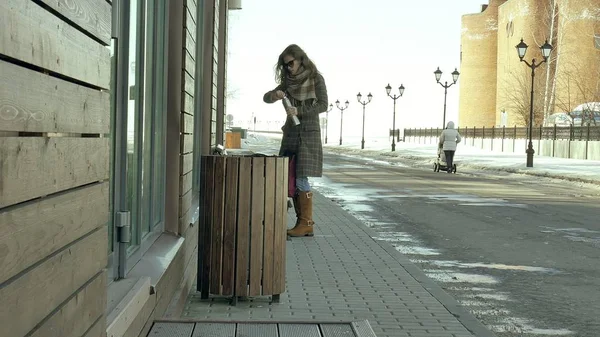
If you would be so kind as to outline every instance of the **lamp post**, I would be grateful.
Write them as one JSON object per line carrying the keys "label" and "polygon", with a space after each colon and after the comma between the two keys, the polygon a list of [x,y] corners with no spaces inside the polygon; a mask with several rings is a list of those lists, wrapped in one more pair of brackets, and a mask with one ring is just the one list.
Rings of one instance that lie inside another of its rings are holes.
{"label": "lamp post", "polygon": [[357,99],[359,103],[363,105],[363,123],[362,132],[361,149],[364,149],[365,140],[364,137],[365,117],[365,106],[372,101],[372,95],[370,92],[367,96],[368,101],[361,101],[362,97],[361,93],[359,92],[357,95]]}
{"label": "lamp post", "polygon": [[339,145],[342,145],[342,139],[343,115],[343,111],[347,109],[349,105],[349,101],[347,99],[345,103],[344,102],[345,106],[343,108],[338,100],[336,100],[336,107],[341,111],[340,130],[340,138]]}
{"label": "lamp post", "polygon": [[326,122],[325,139],[325,144],[327,144],[327,140],[328,140],[327,136],[328,124],[328,114],[333,108],[333,104],[331,104],[330,103],[329,108],[326,112]]}
{"label": "lamp post", "polygon": [[445,89],[443,117],[443,122],[442,129],[444,128],[446,124],[445,119],[446,121],[446,109],[447,93],[447,89],[457,82],[458,78],[460,74],[457,70],[455,67],[455,69],[452,73],[453,83],[449,84],[448,84],[447,80],[443,85],[440,81],[442,75],[442,71],[438,67],[436,71],[434,71],[436,82],[441,85]]}
{"label": "lamp post", "polygon": [[527,156],[526,163],[526,167],[533,167],[533,156],[535,152],[533,148],[532,140],[533,122],[533,108],[534,86],[534,76],[535,69],[541,65],[542,63],[547,62],[553,48],[547,41],[540,47],[543,58],[543,61],[537,64],[535,58],[533,59],[531,63],[527,62],[524,58],[528,47],[524,42],[522,38],[520,42],[516,47],[520,61],[525,63],[531,70],[531,79],[530,108],[529,125],[528,136],[529,140],[528,144],[528,148],[526,151]]}
{"label": "lamp post", "polygon": [[405,89],[405,87],[401,84],[399,88],[399,95],[391,95],[391,86],[388,84],[385,89],[386,89],[387,95],[392,98],[394,102],[393,114],[393,118],[392,139],[392,151],[395,151],[395,141],[396,137],[395,132],[396,131],[395,126],[395,120],[396,104],[396,100],[400,97],[402,97]]}

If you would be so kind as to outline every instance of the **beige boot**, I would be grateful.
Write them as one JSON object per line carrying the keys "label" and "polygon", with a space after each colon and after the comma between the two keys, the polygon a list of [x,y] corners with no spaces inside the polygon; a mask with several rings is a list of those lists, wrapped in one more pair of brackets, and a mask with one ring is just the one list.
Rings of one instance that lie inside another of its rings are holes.
{"label": "beige boot", "polygon": [[314,222],[312,219],[312,192],[300,192],[298,196],[294,199],[295,203],[299,205],[299,213],[298,220],[295,227],[287,231],[287,235],[292,237],[313,236],[313,232]]}

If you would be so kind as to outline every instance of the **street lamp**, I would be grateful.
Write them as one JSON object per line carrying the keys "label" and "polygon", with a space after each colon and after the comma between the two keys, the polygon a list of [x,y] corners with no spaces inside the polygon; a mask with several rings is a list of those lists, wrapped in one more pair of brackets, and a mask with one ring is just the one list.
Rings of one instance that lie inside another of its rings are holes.
{"label": "street lamp", "polygon": [[329,108],[326,112],[326,121],[325,144],[327,144],[327,140],[328,140],[327,136],[328,124],[328,114],[333,108],[333,104],[331,104],[330,103]]}
{"label": "street lamp", "polygon": [[364,135],[365,117],[365,106],[372,101],[372,95],[370,92],[367,96],[368,100],[366,101],[361,101],[362,97],[361,93],[359,92],[357,95],[357,99],[359,103],[363,105],[363,121],[362,134],[361,149],[364,149],[365,140],[364,139]]}
{"label": "street lamp", "polygon": [[400,97],[402,97],[404,92],[405,88],[402,84],[399,88],[399,95],[391,95],[391,91],[392,87],[388,84],[385,89],[386,89],[387,95],[392,98],[394,102],[393,117],[392,139],[392,151],[395,151],[395,137],[396,139],[395,133],[396,129],[395,128],[395,120],[396,104],[396,100]]}
{"label": "street lamp", "polygon": [[343,111],[347,109],[349,105],[349,101],[347,99],[345,103],[345,107],[342,107],[340,104],[339,100],[335,100],[337,101],[335,102],[338,109],[340,109],[341,113],[340,128],[340,140],[339,145],[342,145],[342,135],[343,117]]}
{"label": "street lamp", "polygon": [[447,80],[443,85],[440,81],[442,75],[442,71],[438,67],[436,71],[434,71],[436,82],[442,86],[445,90],[444,102],[443,121],[442,129],[444,128],[446,124],[445,119],[446,121],[446,105],[447,93],[447,89],[457,82],[458,78],[460,74],[457,70],[455,67],[455,69],[452,73],[453,83],[449,84],[448,84]]}
{"label": "street lamp", "polygon": [[543,58],[542,62],[536,64],[536,60],[533,58],[531,63],[527,62],[524,58],[528,47],[524,42],[522,38],[520,42],[516,47],[520,61],[525,63],[531,70],[531,80],[530,107],[529,126],[528,135],[529,139],[528,148],[526,151],[527,156],[526,163],[526,167],[533,167],[533,156],[535,152],[533,148],[532,140],[533,122],[533,108],[534,86],[534,73],[535,69],[541,65],[542,63],[547,62],[553,48],[547,41],[540,47]]}

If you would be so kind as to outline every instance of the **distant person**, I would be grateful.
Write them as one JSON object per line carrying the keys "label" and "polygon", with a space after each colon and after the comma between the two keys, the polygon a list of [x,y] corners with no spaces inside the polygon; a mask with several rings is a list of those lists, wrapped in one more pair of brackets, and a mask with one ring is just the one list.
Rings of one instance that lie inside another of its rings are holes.
{"label": "distant person", "polygon": [[452,173],[453,164],[453,160],[457,145],[461,140],[461,136],[455,128],[454,122],[449,121],[444,129],[440,135],[438,143],[444,152],[446,158],[447,170],[448,173]]}
{"label": "distant person", "polygon": [[[312,193],[308,177],[322,177],[323,157],[319,118],[319,114],[327,111],[328,103],[328,96],[324,79],[313,62],[299,46],[292,44],[287,47],[279,56],[275,69],[275,78],[278,85],[275,89],[264,94],[263,100],[267,103],[273,103],[286,97],[290,100],[291,107],[286,108],[287,118],[285,124],[282,128],[283,134],[279,155],[291,157],[295,155],[296,169],[295,173],[296,190],[293,201],[297,219],[295,226],[287,231],[288,235],[294,237],[313,236],[314,221],[312,215]],[[293,119],[294,115],[301,121],[297,126]]]}

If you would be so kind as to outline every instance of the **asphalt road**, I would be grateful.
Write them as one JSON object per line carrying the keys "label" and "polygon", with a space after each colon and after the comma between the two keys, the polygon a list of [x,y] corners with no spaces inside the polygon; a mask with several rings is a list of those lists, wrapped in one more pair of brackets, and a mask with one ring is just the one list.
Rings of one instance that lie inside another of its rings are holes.
{"label": "asphalt road", "polygon": [[544,178],[512,174],[459,170],[459,174],[435,173],[429,167],[411,167],[410,162],[393,165],[325,153],[324,178],[311,179],[315,189],[337,202],[378,233],[377,239],[388,241],[409,258],[499,336],[600,336],[600,187]]}

